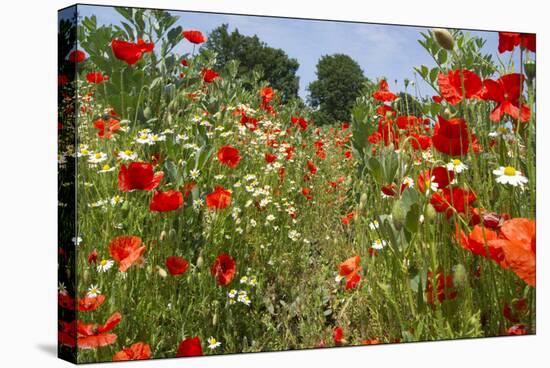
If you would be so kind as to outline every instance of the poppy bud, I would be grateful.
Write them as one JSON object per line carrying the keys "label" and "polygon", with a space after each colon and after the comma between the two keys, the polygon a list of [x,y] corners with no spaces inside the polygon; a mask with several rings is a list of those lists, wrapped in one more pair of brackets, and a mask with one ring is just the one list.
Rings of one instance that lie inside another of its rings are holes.
{"label": "poppy bud", "polygon": [[453,37],[447,29],[435,28],[434,27],[433,32],[436,40],[441,47],[447,50],[453,50],[454,46],[454,41]]}
{"label": "poppy bud", "polygon": [[201,268],[204,262],[202,255],[199,255],[198,259],[197,257],[196,266],[197,268]]}
{"label": "poppy bud", "polygon": [[524,63],[524,67],[525,73],[528,79],[531,80],[535,79],[536,75],[536,64],[534,60],[528,60]]}
{"label": "poppy bud", "polygon": [[359,209],[363,210],[365,206],[368,198],[366,193],[362,193],[360,197],[359,205]]}
{"label": "poppy bud", "polygon": [[160,241],[162,241],[166,239],[167,234],[165,230],[163,230],[160,235],[159,238]]}
{"label": "poppy bud", "polygon": [[397,230],[401,230],[403,228],[405,221],[407,213],[405,206],[401,200],[397,200],[399,201],[394,202],[392,209],[392,215],[393,223],[395,227]]}
{"label": "poppy bud", "polygon": [[158,274],[161,278],[166,278],[167,276],[167,271],[162,268],[158,266],[157,265],[156,270]]}
{"label": "poppy bud", "polygon": [[151,118],[152,114],[151,108],[148,106],[144,109],[143,113],[145,118],[148,120]]}
{"label": "poppy bud", "polygon": [[430,221],[434,219],[436,215],[436,213],[435,209],[432,204],[428,203],[426,206],[424,213],[424,217],[425,221]]}
{"label": "poppy bud", "polygon": [[175,238],[177,233],[176,234],[176,230],[173,228],[172,227],[169,231],[168,236],[171,238]]}
{"label": "poppy bud", "polygon": [[218,318],[217,313],[214,313],[213,316],[212,321],[212,325],[215,326],[217,325],[217,322]]}
{"label": "poppy bud", "polygon": [[467,282],[467,275],[466,268],[461,264],[457,264],[454,268],[453,276],[453,280],[454,284],[457,288],[464,288]]}

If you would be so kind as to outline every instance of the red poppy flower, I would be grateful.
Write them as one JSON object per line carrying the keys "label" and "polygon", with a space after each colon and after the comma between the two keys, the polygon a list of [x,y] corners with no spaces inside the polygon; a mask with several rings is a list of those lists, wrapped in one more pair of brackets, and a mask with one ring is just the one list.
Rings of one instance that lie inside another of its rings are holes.
{"label": "red poppy flower", "polygon": [[275,154],[267,153],[265,155],[265,161],[268,163],[274,163],[272,162],[276,161],[277,157]]}
{"label": "red poppy flower", "polygon": [[512,51],[517,46],[521,44],[521,46],[533,52],[536,52],[536,38],[535,34],[521,33],[503,32],[499,32],[499,40],[498,49],[499,53],[503,53],[507,51]]}
{"label": "red poppy flower", "polygon": [[432,142],[432,138],[426,135],[416,134],[409,134],[407,135],[415,138],[411,140],[411,144],[414,150],[421,150],[425,151],[426,150],[431,146]]}
{"label": "red poppy flower", "polygon": [[128,166],[122,165],[119,172],[118,181],[119,189],[125,192],[128,192],[134,190],[153,190],[158,186],[164,175],[163,171],[155,173],[153,171],[153,167],[151,164],[142,162],[131,162]]}
{"label": "red poppy flower", "polygon": [[121,128],[120,124],[118,120],[111,117],[107,119],[99,118],[94,123],[94,128],[98,130],[97,134],[99,138],[103,138],[110,139],[113,133],[115,133]]}
{"label": "red poppy flower", "polygon": [[206,69],[206,68],[201,71],[201,73],[202,77],[204,81],[204,82],[209,83],[213,81],[219,77],[219,74],[213,70],[211,69]]}
{"label": "red poppy flower", "polygon": [[124,273],[129,267],[141,260],[146,247],[142,245],[142,241],[140,237],[134,236],[119,236],[112,239],[109,245],[109,250],[111,257],[119,263],[119,270]]}
{"label": "red poppy flower", "polygon": [[464,119],[458,118],[452,118],[447,120],[440,116],[438,116],[438,121],[434,128],[434,133],[432,139],[433,146],[440,152],[452,156],[456,156],[465,155],[468,151],[470,147],[470,139],[467,124]]}
{"label": "red poppy flower", "polygon": [[373,93],[372,97],[379,101],[385,102],[386,101],[394,101],[397,97],[396,95],[389,91],[389,87],[387,81],[382,79],[379,83],[379,89]]}
{"label": "red poppy flower", "polygon": [[317,169],[315,165],[311,160],[307,160],[307,163],[308,169],[312,174],[316,174],[317,173]]}
{"label": "red poppy flower", "polygon": [[176,210],[180,208],[183,204],[183,195],[180,191],[170,190],[165,192],[157,191],[154,194],[152,200],[150,204],[150,211],[157,212],[167,212]]}
{"label": "red poppy flower", "polygon": [[84,61],[85,59],[86,61],[86,55],[83,51],[79,50],[75,50],[71,52],[68,57],[68,60],[73,63],[79,63]]}
{"label": "red poppy flower", "polygon": [[91,297],[87,296],[79,300],[78,305],[78,310],[82,312],[90,311],[94,311],[96,310],[102,305],[105,300],[105,295],[99,294],[99,295]]}
{"label": "red poppy flower", "polygon": [[182,36],[190,42],[194,44],[199,44],[203,43],[207,41],[207,38],[200,31],[196,30],[188,30],[182,32]]}
{"label": "red poppy flower", "polygon": [[89,72],[91,73],[87,73],[86,78],[89,83],[98,84],[99,84],[105,81],[109,80],[109,77],[101,72]]}
{"label": "red poppy flower", "polygon": [[306,198],[307,200],[311,200],[314,198],[309,194],[311,193],[311,189],[306,187],[302,189],[302,193]]}
{"label": "red poppy flower", "polygon": [[446,74],[440,73],[438,77],[438,82],[440,91],[443,98],[448,101],[451,105],[455,105],[460,102],[463,98],[479,98],[482,90],[482,81],[478,75],[471,71],[466,69],[461,70],[451,70]]}
{"label": "red poppy flower", "polygon": [[58,331],[58,343],[63,346],[74,348],[76,345],[76,322],[74,321],[69,322],[61,320],[59,320]]}
{"label": "red poppy flower", "polygon": [[152,42],[148,43],[143,40],[144,39],[138,38],[137,46],[138,46],[143,53],[148,52],[152,52],[154,49],[154,43]]}
{"label": "red poppy flower", "polygon": [[511,336],[516,335],[524,335],[528,334],[528,327],[522,324],[518,325],[515,325],[511,327],[507,330],[507,335]]}
{"label": "red poppy flower", "polygon": [[291,116],[291,123],[294,125],[298,125],[302,131],[306,130],[308,126],[308,122],[302,117],[299,117]]}
{"label": "red poppy flower", "polygon": [[417,183],[419,191],[424,193],[427,189],[428,191],[433,184],[437,184],[437,189],[442,189],[447,187],[454,178],[454,171],[450,171],[445,167],[439,166],[434,168],[433,168],[430,173],[430,169],[427,169],[420,172],[417,178]]}
{"label": "red poppy flower", "polygon": [[183,357],[202,356],[203,354],[200,338],[198,337],[191,337],[181,341],[177,351],[176,357]]}
{"label": "red poppy flower", "polygon": [[186,67],[188,66],[188,60],[186,59],[182,59],[180,62],[180,64]]}
{"label": "red poppy flower", "polygon": [[68,310],[75,310],[75,299],[70,295],[66,292],[59,292],[58,295],[58,305],[62,308]]}
{"label": "red poppy flower", "polygon": [[503,316],[511,322],[516,323],[520,322],[520,317],[524,317],[527,312],[528,314],[528,305],[526,299],[522,298],[523,299],[515,300],[512,304],[505,303],[503,307]]}
{"label": "red poppy flower", "polygon": [[262,103],[265,104],[269,104],[273,98],[274,96],[274,92],[272,88],[268,86],[266,87],[261,88],[260,93],[260,95],[262,99]]}
{"label": "red poppy flower", "polygon": [[151,355],[151,351],[149,345],[143,342],[139,342],[134,344],[127,348],[124,348],[113,356],[113,361],[122,361],[139,360],[143,360],[150,359]]}
{"label": "red poppy flower", "polygon": [[472,203],[475,201],[476,197],[475,193],[469,190],[458,187],[445,188],[440,192],[436,192],[432,194],[430,201],[434,208],[437,212],[446,212],[447,217],[452,216],[454,210],[459,213],[468,213]]}
{"label": "red poppy flower", "polygon": [[185,199],[187,199],[192,192],[193,190],[196,186],[197,185],[196,182],[188,182],[183,185],[183,194]]}
{"label": "red poppy flower", "polygon": [[536,230],[535,221],[524,218],[515,218],[506,221],[501,227],[499,237],[500,238],[489,242],[490,246],[498,247],[502,249],[507,266],[523,280],[529,285],[535,287],[536,285],[536,238],[535,234]]}
{"label": "red poppy flower", "polygon": [[211,274],[215,277],[218,284],[224,286],[229,284],[233,279],[235,275],[236,271],[236,263],[234,259],[230,255],[226,254],[222,254],[217,257],[212,265],[211,270]]}
{"label": "red poppy flower", "polygon": [[514,119],[518,119],[523,122],[528,122],[530,118],[531,114],[530,108],[525,104],[520,105],[521,91],[521,87],[524,81],[524,77],[520,74],[516,73],[504,75],[495,81],[489,79],[482,82],[485,88],[484,99],[497,102],[497,106],[493,110],[490,115],[490,119],[495,122],[499,122],[506,113]]}
{"label": "red poppy flower", "polygon": [[88,263],[90,264],[95,263],[97,262],[98,252],[97,254],[97,249],[94,249],[93,251],[89,253],[88,258]]}
{"label": "red poppy flower", "polygon": [[69,79],[67,75],[63,74],[59,74],[61,75],[58,75],[58,86],[64,86],[69,83]]}
{"label": "red poppy flower", "polygon": [[144,52],[151,52],[154,47],[154,43],[145,43],[142,39],[138,40],[138,43],[133,43],[121,40],[113,39],[111,43],[112,50],[116,58],[125,62],[129,65],[133,65],[137,63],[140,59]]}
{"label": "red poppy flower", "polygon": [[361,270],[360,265],[360,256],[355,256],[350,258],[349,258],[343,262],[339,265],[339,277],[346,277],[346,290],[356,288],[361,279],[359,272]]}
{"label": "red poppy flower", "polygon": [[225,145],[218,150],[217,157],[220,163],[231,168],[236,168],[242,158],[239,154],[239,150],[229,145]]}
{"label": "red poppy flower", "polygon": [[495,231],[475,225],[473,229],[468,236],[457,226],[456,229],[456,237],[459,241],[462,247],[476,255],[477,255],[492,259],[502,266],[505,266],[504,255],[502,249],[491,244],[491,241],[497,239],[497,234]]}
{"label": "red poppy flower", "polygon": [[182,257],[178,256],[169,256],[168,258],[167,256],[165,263],[171,275],[180,275],[186,272],[188,268],[189,264],[187,260]]}
{"label": "red poppy flower", "polygon": [[117,338],[117,334],[107,333],[117,326],[121,319],[121,314],[117,312],[110,316],[104,324],[93,323],[89,324],[84,323],[79,320],[77,323],[77,345],[79,349],[89,349],[106,346],[114,343]]}
{"label": "red poppy flower", "polygon": [[349,225],[350,222],[355,216],[354,212],[349,212],[347,215],[343,216],[340,218],[343,225]]}
{"label": "red poppy flower", "polygon": [[338,326],[333,329],[333,340],[336,345],[341,345],[344,341],[344,333],[342,327],[341,327]]}
{"label": "red poppy flower", "polygon": [[[458,292],[454,290],[452,273],[445,275],[441,272],[437,272],[435,283],[437,287],[437,298],[441,304],[444,300],[451,300],[457,297]],[[431,305],[435,304],[433,288],[432,284],[433,278],[432,273],[428,271],[427,275],[426,294],[427,303]]]}
{"label": "red poppy flower", "polygon": [[209,209],[214,210],[224,209],[228,207],[231,203],[231,192],[225,189],[221,186],[216,186],[213,192],[207,195],[206,196],[206,204]]}

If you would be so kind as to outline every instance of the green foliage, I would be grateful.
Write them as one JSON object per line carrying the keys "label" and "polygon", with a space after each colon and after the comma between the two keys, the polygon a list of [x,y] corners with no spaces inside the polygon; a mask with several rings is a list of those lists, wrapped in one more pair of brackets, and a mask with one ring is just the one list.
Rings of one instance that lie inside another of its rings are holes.
{"label": "green foliage", "polygon": [[296,73],[300,65],[297,60],[289,57],[283,50],[271,47],[259,39],[256,35],[252,36],[246,36],[242,34],[236,28],[233,32],[229,33],[228,28],[228,24],[223,24],[210,32],[207,42],[203,49],[214,51],[216,56],[215,68],[220,69],[224,68],[230,61],[235,60],[239,62],[238,76],[255,70],[261,74],[261,79],[266,80],[272,87],[276,89],[283,102],[287,101],[298,96],[299,78]]}
{"label": "green foliage", "polygon": [[332,123],[336,121],[348,121],[350,118],[350,112],[355,101],[359,94],[363,84],[366,80],[362,70],[356,61],[344,54],[335,54],[333,55],[325,55],[319,61],[316,68],[317,80],[312,82],[308,87],[309,94],[309,103],[313,108],[317,109],[315,113],[315,121],[319,124],[323,124]]}

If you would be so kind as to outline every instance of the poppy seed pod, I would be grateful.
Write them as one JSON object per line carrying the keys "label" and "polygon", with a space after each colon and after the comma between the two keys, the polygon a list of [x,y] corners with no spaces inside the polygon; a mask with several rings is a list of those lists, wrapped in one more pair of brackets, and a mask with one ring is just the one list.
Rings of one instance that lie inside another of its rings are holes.
{"label": "poppy seed pod", "polygon": [[449,31],[445,29],[438,28],[434,28],[433,31],[436,40],[441,47],[447,50],[453,50],[454,46],[454,41],[453,37]]}
{"label": "poppy seed pod", "polygon": [[467,282],[467,275],[466,268],[461,264],[457,264],[454,268],[453,276],[453,280],[456,287],[461,289],[464,288]]}
{"label": "poppy seed pod", "polygon": [[405,223],[407,212],[404,204],[401,200],[397,200],[399,201],[394,202],[392,209],[392,215],[393,223],[395,227],[397,230],[401,230],[403,227]]}
{"label": "poppy seed pod", "polygon": [[436,213],[435,209],[432,204],[430,204],[428,203],[425,208],[424,214],[424,218],[426,221],[430,221],[434,219],[436,215]]}

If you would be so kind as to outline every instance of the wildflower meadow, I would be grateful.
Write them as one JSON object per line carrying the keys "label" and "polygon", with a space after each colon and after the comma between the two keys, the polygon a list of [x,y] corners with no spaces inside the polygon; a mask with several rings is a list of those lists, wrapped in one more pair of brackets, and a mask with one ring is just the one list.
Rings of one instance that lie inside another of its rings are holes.
{"label": "wildflower meadow", "polygon": [[[177,26],[178,15],[159,10],[112,8],[125,21],[101,26],[94,15],[59,21],[59,289],[59,356],[82,363],[410,342],[536,333],[536,244],[535,227],[536,179],[536,108],[535,35],[498,32],[498,49],[487,51],[484,39],[461,30],[427,29],[416,38],[434,65],[415,65],[402,93],[385,76],[363,81],[346,112],[348,119],[321,122],[318,110],[272,86],[257,69],[244,70],[239,60],[226,60],[220,69],[219,54],[205,47],[210,35],[205,31]],[[430,95],[420,95],[415,87],[422,81]],[[185,43],[193,49],[181,55],[174,50]]]}

